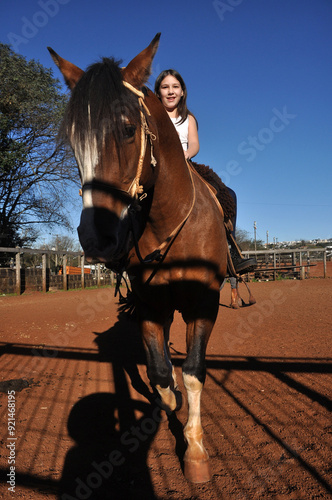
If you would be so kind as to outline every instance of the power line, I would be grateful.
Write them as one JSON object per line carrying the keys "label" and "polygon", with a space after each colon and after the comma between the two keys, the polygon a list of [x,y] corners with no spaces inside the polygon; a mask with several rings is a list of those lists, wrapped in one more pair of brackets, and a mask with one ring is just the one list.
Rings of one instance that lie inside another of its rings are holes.
{"label": "power line", "polygon": [[281,206],[285,206],[304,207],[332,207],[332,204],[302,204],[282,203],[273,203],[253,202],[244,202],[242,201],[237,203],[240,205],[242,204],[249,205],[262,205]]}

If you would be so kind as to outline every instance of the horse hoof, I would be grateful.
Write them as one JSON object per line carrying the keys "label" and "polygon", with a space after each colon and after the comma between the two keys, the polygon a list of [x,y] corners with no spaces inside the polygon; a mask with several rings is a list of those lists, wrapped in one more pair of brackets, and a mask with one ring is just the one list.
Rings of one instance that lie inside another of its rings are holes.
{"label": "horse hoof", "polygon": [[200,461],[188,461],[184,460],[184,475],[187,480],[192,483],[202,483],[210,481],[212,479],[212,475],[210,470],[209,461],[198,462]]}
{"label": "horse hoof", "polygon": [[231,304],[231,308],[234,309],[238,309],[239,307],[239,305],[237,301],[232,303]]}

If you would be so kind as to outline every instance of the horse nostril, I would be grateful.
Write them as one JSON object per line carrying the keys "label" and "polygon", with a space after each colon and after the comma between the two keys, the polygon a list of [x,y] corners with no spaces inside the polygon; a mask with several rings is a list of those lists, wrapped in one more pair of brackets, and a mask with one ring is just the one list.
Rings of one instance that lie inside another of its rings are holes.
{"label": "horse nostril", "polygon": [[129,249],[129,226],[128,209],[126,206],[123,210],[120,217],[106,209],[95,207],[90,207],[82,211],[80,223],[78,230],[79,239],[86,256],[95,261],[104,262],[110,262],[113,260],[117,260],[125,254]]}

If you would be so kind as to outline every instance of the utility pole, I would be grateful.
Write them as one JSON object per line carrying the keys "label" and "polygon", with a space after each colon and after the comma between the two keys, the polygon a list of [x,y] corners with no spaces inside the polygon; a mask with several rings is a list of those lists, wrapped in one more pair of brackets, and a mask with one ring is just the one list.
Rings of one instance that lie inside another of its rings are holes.
{"label": "utility pole", "polygon": [[269,243],[268,239],[269,235],[269,231],[267,229],[266,234],[266,239],[267,237],[266,242],[266,243],[267,248]]}
{"label": "utility pole", "polygon": [[254,221],[254,243],[255,253],[256,251],[256,230],[257,228],[256,221]]}

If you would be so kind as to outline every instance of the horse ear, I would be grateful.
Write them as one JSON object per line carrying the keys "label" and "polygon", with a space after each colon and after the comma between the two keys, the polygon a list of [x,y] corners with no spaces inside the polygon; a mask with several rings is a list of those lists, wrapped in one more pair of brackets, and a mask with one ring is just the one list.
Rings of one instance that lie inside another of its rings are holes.
{"label": "horse ear", "polygon": [[137,88],[139,88],[146,83],[151,73],[152,61],[155,55],[158,48],[161,33],[158,33],[154,38],[148,47],[140,53],[129,63],[127,67],[123,69],[123,79],[132,85]]}
{"label": "horse ear", "polygon": [[51,47],[47,47],[50,53],[53,60],[60,70],[63,76],[68,87],[72,90],[85,72],[73,64],[60,57]]}

